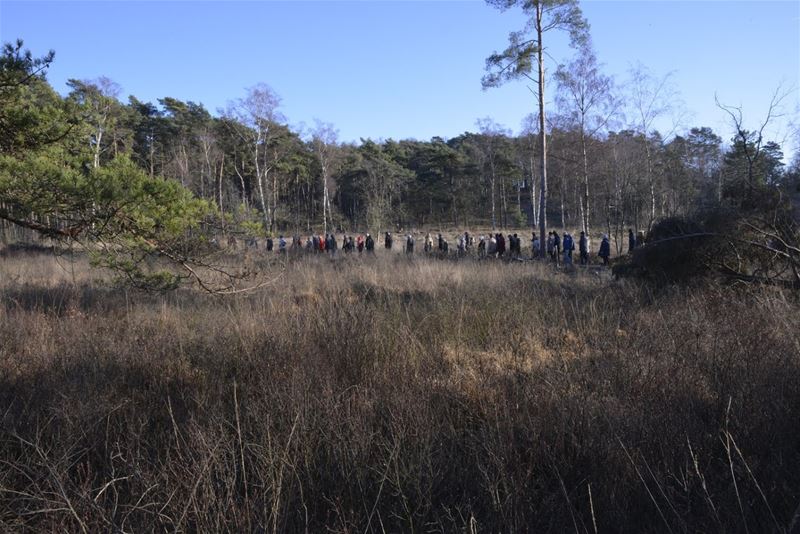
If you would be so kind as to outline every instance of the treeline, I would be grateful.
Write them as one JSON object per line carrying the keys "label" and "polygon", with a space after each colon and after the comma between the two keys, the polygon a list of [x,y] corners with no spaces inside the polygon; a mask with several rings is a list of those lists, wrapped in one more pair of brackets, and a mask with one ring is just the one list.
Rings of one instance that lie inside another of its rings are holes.
{"label": "treeline", "polygon": [[[26,83],[23,106],[38,108],[38,121],[62,125],[66,135],[54,142],[67,143],[74,154],[83,154],[83,165],[99,170],[124,155],[150,177],[174,181],[217,206],[221,230],[261,235],[283,231],[296,231],[434,226],[515,228],[536,225],[539,205],[538,144],[535,126],[515,136],[489,119],[477,120],[477,130],[449,139],[386,141],[362,140],[360,144],[340,143],[333,125],[318,123],[306,132],[292,127],[280,111],[280,96],[262,83],[214,115],[200,103],[165,97],[152,104],[130,96],[127,102],[120,101],[121,88],[106,77],[90,81],[70,80],[67,96],[58,95],[40,72],[35,83]],[[797,192],[799,159],[785,169],[780,145],[736,125],[735,137],[727,143],[707,126],[665,139],[652,128],[652,116],[644,117],[639,128],[610,130],[622,110],[609,79],[599,75],[593,55],[559,68],[557,108],[548,132],[549,198],[547,221],[559,227],[609,233],[620,241],[627,228],[649,229],[658,218],[683,215],[704,206],[741,204],[751,197],[753,189],[782,188]],[[639,94],[655,81],[639,72]],[[595,107],[585,105],[588,96]]]}
{"label": "treeline", "polygon": [[[537,146],[534,132],[514,136],[489,121],[479,121],[481,132],[467,132],[452,139],[363,141],[359,145],[336,142],[334,127],[320,123],[308,133],[291,128],[279,111],[279,97],[265,84],[253,88],[216,117],[201,104],[165,97],[155,104],[130,97],[127,105],[116,99],[119,89],[104,77],[93,82],[71,81],[68,97],[86,127],[86,142],[93,148],[95,165],[101,165],[124,152],[150,174],[176,180],[199,196],[210,199],[237,223],[250,223],[251,231],[311,230],[321,225],[331,228],[374,228],[434,225],[517,227],[532,225],[537,218]],[[580,128],[562,124],[550,130],[550,223],[561,227],[597,229],[619,236],[629,227],[647,228],[658,218],[685,214],[699,206],[742,201],[749,187],[797,187],[797,165],[785,170],[780,144],[758,140],[755,132],[735,137],[726,149],[722,138],[708,127],[694,128],[667,141],[656,132],[646,133],[630,129],[581,136]],[[587,173],[588,193],[581,187]],[[584,226],[584,209],[589,215]]]}

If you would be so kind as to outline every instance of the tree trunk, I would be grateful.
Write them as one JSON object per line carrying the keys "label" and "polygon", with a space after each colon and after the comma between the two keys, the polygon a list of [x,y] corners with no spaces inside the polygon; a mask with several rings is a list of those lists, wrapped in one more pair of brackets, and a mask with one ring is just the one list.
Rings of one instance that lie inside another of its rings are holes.
{"label": "tree trunk", "polygon": [[496,183],[495,168],[493,158],[490,161],[490,177],[491,175],[490,185],[491,193],[490,191],[491,203],[491,215],[492,231],[496,230],[496,206],[495,195]]}
{"label": "tree trunk", "polygon": [[588,165],[588,161],[586,145],[586,138],[584,129],[582,125],[581,130],[581,145],[583,161],[583,195],[581,204],[582,216],[582,229],[585,233],[586,237],[590,235],[589,230],[590,208],[589,207],[590,193],[589,188]]}
{"label": "tree trunk", "polygon": [[155,159],[154,136],[151,134],[149,137],[149,172],[151,180],[154,176],[154,164],[155,166],[154,159]]}
{"label": "tree trunk", "polygon": [[537,218],[536,185],[535,174],[535,158],[533,154],[533,146],[531,147],[530,170],[530,177],[531,181],[529,186],[530,190],[530,195],[532,215],[532,226],[535,230],[537,223],[536,225]]}
{"label": "tree trunk", "polygon": [[329,193],[327,175],[327,167],[323,161],[322,166],[323,192],[323,225],[325,236],[328,232],[328,217],[330,213],[329,202]]}
{"label": "tree trunk", "polygon": [[546,248],[544,245],[546,242],[546,219],[547,197],[547,155],[545,121],[545,107],[544,105],[545,99],[543,45],[542,40],[543,29],[542,25],[543,7],[541,2],[537,2],[536,7],[536,28],[538,43],[537,57],[538,67],[538,98],[539,112],[540,146],[541,153],[540,168],[541,177],[540,190],[539,225],[540,241],[542,245],[540,249],[540,256],[544,257]]}
{"label": "tree trunk", "polygon": [[502,227],[507,229],[508,225],[508,211],[507,202],[506,179],[504,174],[501,178],[501,203]]}
{"label": "tree trunk", "polygon": [[221,225],[223,234],[225,233],[225,222],[223,202],[223,190],[222,186],[223,180],[224,158],[225,154],[223,152],[220,164],[218,183],[219,205]]}
{"label": "tree trunk", "polygon": [[99,128],[97,132],[93,158],[93,166],[95,169],[100,167],[100,157],[101,145],[103,134],[102,128]]}
{"label": "tree trunk", "polygon": [[652,168],[652,155],[646,133],[644,135],[646,159],[646,170],[650,196],[650,214],[647,228],[649,229],[655,220],[656,216],[656,206],[655,183]]}
{"label": "tree trunk", "polygon": [[271,193],[272,199],[271,206],[271,210],[269,218],[270,220],[270,231],[274,230],[276,215],[277,217],[277,210],[279,198],[279,194],[277,182],[277,172],[272,172],[272,189]]}
{"label": "tree trunk", "polygon": [[264,220],[265,228],[271,231],[272,229],[269,213],[269,207],[266,202],[263,185],[263,181],[262,177],[258,174],[257,181],[259,195],[262,207],[262,215]]}
{"label": "tree trunk", "polygon": [[458,217],[456,203],[456,193],[455,182],[454,178],[453,173],[448,173],[449,177],[449,183],[451,194],[451,208],[454,226],[458,227]]}
{"label": "tree trunk", "polygon": [[566,193],[566,187],[565,174],[562,169],[560,180],[560,196],[559,194],[560,206],[561,224],[562,230],[566,227],[565,201]]}

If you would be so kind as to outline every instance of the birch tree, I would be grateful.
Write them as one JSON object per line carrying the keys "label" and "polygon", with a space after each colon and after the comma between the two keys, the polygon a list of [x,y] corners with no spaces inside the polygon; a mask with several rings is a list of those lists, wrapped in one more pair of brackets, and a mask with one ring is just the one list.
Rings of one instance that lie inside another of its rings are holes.
{"label": "birch tree", "polygon": [[117,144],[114,138],[110,144],[106,134],[113,134],[120,114],[121,105],[117,99],[121,91],[121,87],[107,77],[101,77],[95,80],[81,80],[71,79],[66,83],[72,90],[69,97],[81,107],[85,125],[89,128],[89,142],[92,149],[93,159],[93,169],[101,166],[101,155],[109,149],[113,151],[115,157]]}
{"label": "birch tree", "polygon": [[337,157],[336,152],[337,148],[336,144],[338,135],[338,131],[331,124],[315,120],[316,125],[312,133],[311,145],[320,168],[321,179],[323,191],[323,224],[324,232],[327,236],[328,230],[328,224],[332,217],[331,207],[333,166],[335,165]]}
{"label": "birch tree", "polygon": [[[631,69],[628,96],[628,100],[634,120],[633,128],[642,134],[642,140],[645,153],[645,177],[649,193],[649,211],[647,228],[651,227],[656,218],[656,207],[658,203],[655,177],[652,138],[663,139],[670,137],[676,130],[680,121],[681,107],[679,94],[673,83],[671,72],[659,78],[653,75],[647,68],[640,64]],[[661,135],[655,130],[655,123],[666,116],[672,116],[670,130]]]}
{"label": "birch tree", "polygon": [[602,74],[591,46],[587,43],[572,62],[566,65],[561,65],[555,75],[558,85],[557,103],[566,123],[570,126],[576,128],[579,136],[581,159],[581,191],[579,206],[582,228],[586,235],[590,236],[590,200],[588,142],[607,126],[613,115],[619,108],[619,104],[612,95],[613,82],[611,78]]}
{"label": "birch tree", "polygon": [[[262,83],[248,89],[245,97],[230,103],[224,113],[225,117],[237,121],[247,128],[236,128],[232,130],[249,148],[249,162],[252,166],[261,207],[265,229],[272,229],[274,221],[273,191],[265,192],[265,183],[269,186],[269,175],[277,162],[269,149],[272,140],[279,132],[278,124],[284,120],[284,116],[279,112],[280,98],[268,85]],[[243,183],[244,162],[239,162],[236,171]]]}
{"label": "birch tree", "polygon": [[[500,170],[500,144],[510,135],[510,131],[495,122],[489,117],[476,120],[476,124],[481,134],[481,147],[485,156],[485,162],[488,168],[484,169],[484,172],[489,171],[485,175],[489,185],[490,193],[490,211],[492,230],[496,230],[497,226],[497,208],[496,203],[497,179],[503,176]],[[505,187],[501,187],[501,214],[505,214]]]}

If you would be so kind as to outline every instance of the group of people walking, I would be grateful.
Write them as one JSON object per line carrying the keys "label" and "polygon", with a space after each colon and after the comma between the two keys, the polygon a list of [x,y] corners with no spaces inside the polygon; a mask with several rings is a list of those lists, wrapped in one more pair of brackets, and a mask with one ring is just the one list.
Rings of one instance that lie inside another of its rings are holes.
{"label": "group of people walking", "polygon": [[[370,233],[353,235],[343,234],[340,245],[334,233],[308,236],[304,239],[297,235],[292,237],[291,245],[282,234],[276,241],[272,237],[266,239],[266,250],[270,252],[276,249],[278,253],[286,253],[290,251],[304,251],[310,253],[324,253],[335,255],[340,248],[346,255],[354,252],[375,254],[375,241]],[[545,257],[557,264],[574,265],[574,250],[578,251],[578,263],[583,266],[590,264],[591,243],[585,232],[581,231],[576,241],[570,232],[564,232],[563,237],[556,231],[550,231],[544,244],[540,240],[539,235],[534,232],[531,236],[531,252],[529,257],[534,259]],[[522,239],[517,233],[505,235],[501,233],[491,233],[475,237],[467,231],[455,238],[455,257],[466,257],[476,249],[478,258],[526,259],[522,251]],[[447,238],[440,233],[435,237],[428,231],[423,239],[423,250],[425,254],[446,257],[450,256],[450,244]],[[596,255],[602,260],[603,265],[608,265],[611,254],[610,237],[604,233]],[[629,228],[628,237],[628,248],[629,252],[644,244],[644,235],[640,231],[638,236]],[[407,254],[415,253],[416,239],[412,233],[407,233],[402,240],[403,251]],[[393,234],[387,231],[384,235],[384,246],[386,250],[393,250],[395,240]],[[248,246],[258,246],[249,241]]]}
{"label": "group of people walking", "polygon": [[[285,237],[280,235],[278,241],[278,253],[287,252],[287,249],[294,251],[303,250],[310,253],[327,253],[334,255],[340,247],[335,234],[330,233],[323,235],[313,235],[306,237],[305,241],[299,236],[293,236],[291,245],[289,245]],[[375,249],[375,240],[368,232],[365,236],[360,234],[356,236],[344,234],[342,238],[341,250],[347,253],[351,253],[355,251],[359,253],[366,251],[372,253]],[[275,245],[272,238],[267,238],[266,245],[266,251],[273,251]]]}

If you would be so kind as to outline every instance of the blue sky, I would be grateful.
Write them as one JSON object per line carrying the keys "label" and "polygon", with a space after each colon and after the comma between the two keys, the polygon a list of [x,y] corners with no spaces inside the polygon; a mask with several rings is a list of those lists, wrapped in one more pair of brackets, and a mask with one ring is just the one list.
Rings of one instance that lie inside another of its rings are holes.
{"label": "blue sky", "polygon": [[[64,94],[68,78],[90,79],[106,75],[140,100],[153,101],[166,96],[203,103],[212,112],[244,94],[245,88],[265,81],[282,97],[282,110],[292,125],[313,125],[315,118],[334,124],[344,142],[363,138],[428,139],[434,136],[451,137],[476,128],[475,120],[487,116],[517,132],[522,118],[535,110],[535,100],[523,81],[482,92],[480,81],[486,56],[504,47],[508,32],[522,27],[523,17],[517,10],[502,13],[480,1],[244,2],[128,2],[0,1],[0,38],[6,42],[20,37],[37,55],[54,48],[57,58],[47,77]],[[624,83],[629,67],[640,62],[659,77],[670,73],[686,109],[685,126],[710,126],[726,139],[731,133],[725,116],[714,104],[715,91],[723,102],[743,106],[746,125],[752,127],[764,116],[769,98],[779,83],[795,89],[785,101],[786,116],[777,121],[770,134],[781,142],[790,130],[789,121],[798,117],[800,77],[800,1],[732,1],[591,1],[582,3],[599,60],[606,65],[604,71]],[[571,56],[565,37],[551,37],[549,71]],[[659,125],[662,130],[672,129],[667,117]],[[785,146],[788,152],[796,139],[788,138]]]}

